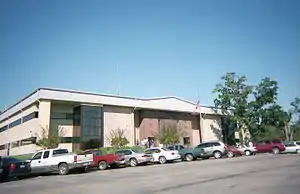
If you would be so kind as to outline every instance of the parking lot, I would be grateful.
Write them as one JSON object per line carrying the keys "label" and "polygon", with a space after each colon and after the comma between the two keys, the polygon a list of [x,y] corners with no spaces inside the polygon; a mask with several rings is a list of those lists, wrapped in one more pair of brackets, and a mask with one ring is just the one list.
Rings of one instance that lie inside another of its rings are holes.
{"label": "parking lot", "polygon": [[264,154],[255,156],[233,158],[217,160],[212,159],[203,161],[185,162],[180,162],[172,164],[143,166],[132,168],[126,168],[101,171],[94,171],[83,174],[73,174],[65,176],[61,176],[55,175],[39,177],[23,180],[4,183],[0,184],[0,188],[1,194],[47,194],[76,193],[108,193],[113,194],[126,193],[139,194],[170,193],[174,194],[185,193],[199,193],[203,194],[210,193],[251,194],[249,193],[280,194],[284,193],[295,194],[299,194],[300,186],[300,155],[280,155]]}

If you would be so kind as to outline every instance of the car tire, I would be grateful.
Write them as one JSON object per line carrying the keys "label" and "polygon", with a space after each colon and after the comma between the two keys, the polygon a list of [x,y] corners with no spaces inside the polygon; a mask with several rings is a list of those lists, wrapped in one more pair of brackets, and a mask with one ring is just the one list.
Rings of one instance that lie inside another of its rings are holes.
{"label": "car tire", "polygon": [[193,155],[191,154],[186,154],[185,156],[185,160],[189,162],[193,161],[194,159]]}
{"label": "car tire", "polygon": [[138,163],[137,159],[133,158],[129,160],[129,163],[130,167],[135,167],[139,164]]}
{"label": "car tire", "polygon": [[105,162],[107,161],[100,161],[98,164],[98,170],[106,170],[108,166],[109,165]]}
{"label": "car tire", "polygon": [[246,156],[250,156],[251,155],[251,151],[250,150],[246,150],[245,153]]}
{"label": "car tire", "polygon": [[299,154],[300,154],[300,149],[296,150],[296,153]]}
{"label": "car tire", "polygon": [[217,159],[223,158],[222,157],[222,153],[220,151],[216,151],[212,154],[214,154],[214,158]]}
{"label": "car tire", "polygon": [[69,172],[69,168],[67,164],[63,163],[58,166],[59,175],[67,175]]}
{"label": "car tire", "polygon": [[230,158],[231,158],[235,156],[233,152],[231,151],[230,150],[227,154],[227,157]]}
{"label": "car tire", "polygon": [[159,158],[159,162],[160,164],[164,164],[168,161],[167,160],[164,156],[160,156]]}
{"label": "car tire", "polygon": [[275,147],[275,148],[272,149],[272,153],[275,154],[279,154],[279,149]]}

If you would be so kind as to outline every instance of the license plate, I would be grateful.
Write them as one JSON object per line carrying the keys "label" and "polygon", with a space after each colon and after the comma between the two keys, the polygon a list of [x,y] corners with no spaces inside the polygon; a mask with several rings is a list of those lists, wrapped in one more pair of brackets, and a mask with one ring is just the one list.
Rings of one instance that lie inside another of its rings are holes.
{"label": "license plate", "polygon": [[25,168],[25,165],[20,165],[20,168]]}

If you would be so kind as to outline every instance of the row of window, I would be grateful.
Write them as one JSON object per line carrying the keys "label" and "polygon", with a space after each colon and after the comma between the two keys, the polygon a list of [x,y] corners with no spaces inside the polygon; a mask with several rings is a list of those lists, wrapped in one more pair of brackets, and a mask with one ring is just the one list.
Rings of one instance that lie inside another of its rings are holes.
{"label": "row of window", "polygon": [[[75,119],[73,120],[79,120],[81,119],[81,115],[77,114],[69,113],[62,113],[52,112],[50,118],[53,119],[58,119],[71,120]],[[98,119],[98,120],[102,118],[102,116],[89,114],[84,114],[83,117],[94,118],[94,119]]]}
{"label": "row of window", "polygon": [[0,128],[0,133],[5,131],[9,129],[10,128],[12,128],[26,122],[35,118],[38,118],[38,112],[33,112],[21,118],[16,120],[9,124]]}
{"label": "row of window", "polygon": [[[36,139],[37,141],[36,137],[32,137],[28,138],[17,141],[10,143],[12,145],[9,147],[13,148],[17,148],[16,147],[28,145],[36,143]],[[5,150],[10,146],[7,144],[2,144],[4,145],[0,145],[0,150]]]}

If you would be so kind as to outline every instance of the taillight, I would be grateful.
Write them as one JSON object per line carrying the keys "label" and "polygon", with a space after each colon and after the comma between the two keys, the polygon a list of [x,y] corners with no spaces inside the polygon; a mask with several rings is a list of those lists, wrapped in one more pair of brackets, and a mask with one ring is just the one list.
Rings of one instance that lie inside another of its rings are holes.
{"label": "taillight", "polygon": [[74,162],[77,162],[77,156],[74,156]]}
{"label": "taillight", "polygon": [[12,171],[16,169],[16,168],[15,164],[11,164],[10,167],[11,172]]}

